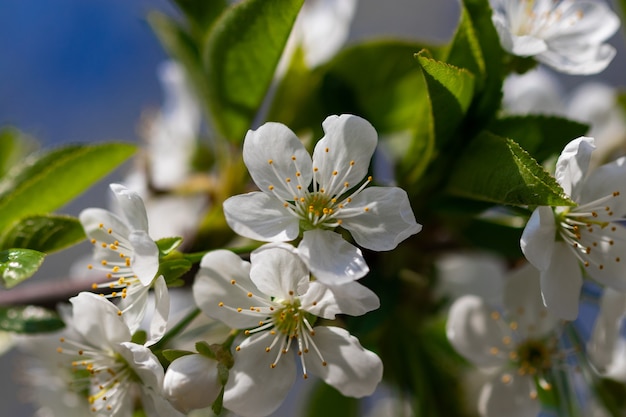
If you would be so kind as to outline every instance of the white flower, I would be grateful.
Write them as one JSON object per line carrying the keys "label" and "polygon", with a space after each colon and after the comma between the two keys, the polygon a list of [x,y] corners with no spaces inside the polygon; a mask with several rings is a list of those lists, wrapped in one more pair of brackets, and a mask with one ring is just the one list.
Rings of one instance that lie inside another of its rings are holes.
{"label": "white flower", "polygon": [[188,413],[192,410],[204,408],[211,406],[221,391],[222,386],[219,382],[218,375],[217,361],[199,354],[192,354],[178,358],[171,363],[166,372],[163,384],[163,390],[166,397],[175,408],[184,413]]}
{"label": "white flower", "polygon": [[110,184],[111,188],[121,209],[124,219],[104,209],[94,208],[85,209],[80,213],[79,218],[84,230],[94,247],[94,257],[98,262],[94,265],[89,265],[89,269],[96,268],[106,271],[106,276],[110,281],[100,285],[94,284],[94,288],[109,288],[113,290],[111,297],[121,296],[120,307],[132,323],[139,324],[145,312],[148,291],[158,271],[159,265],[159,249],[148,233],[148,220],[143,202],[138,194],[119,184]]}
{"label": "white flower", "polygon": [[626,311],[626,293],[616,291],[606,287],[602,296],[600,303],[600,310],[593,327],[592,335],[587,345],[587,351],[589,360],[602,375],[617,380],[626,382],[626,339],[620,335],[620,332]]}
{"label": "white flower", "polygon": [[148,347],[131,342],[131,332],[128,325],[122,318],[122,312],[105,298],[86,292],[70,299],[73,307],[72,319],[69,324],[76,335],[61,338],[61,347],[57,348],[60,353],[71,355],[75,358],[71,366],[76,370],[85,370],[85,377],[74,381],[77,392],[86,390],[91,409],[98,417],[103,416],[121,417],[131,416],[134,409],[135,394],[138,390],[142,398],[142,403],[147,415],[156,416],[171,417],[179,415],[162,396],[161,390],[164,373],[162,366]]}
{"label": "white flower", "polygon": [[290,245],[267,245],[252,253],[250,264],[225,249],[211,252],[204,256],[193,289],[196,302],[206,315],[222,321],[232,328],[246,329],[244,338],[234,350],[234,365],[230,371],[224,394],[224,407],[243,416],[265,416],[274,411],[284,400],[296,377],[296,358],[300,362],[304,378],[310,373],[319,377],[346,396],[360,397],[372,394],[382,377],[382,362],[378,356],[362,347],[357,339],[340,327],[313,326],[317,316],[332,320],[338,314],[360,315],[379,307],[379,301],[374,293],[354,281],[340,286],[327,287],[317,281],[310,282],[309,271]]}
{"label": "white flower", "polygon": [[298,249],[307,265],[319,280],[329,284],[339,284],[365,276],[368,270],[360,251],[331,231],[340,226],[350,232],[356,243],[368,249],[379,251],[394,249],[400,242],[421,230],[421,225],[416,223],[406,192],[398,187],[366,187],[372,178],[365,179],[377,142],[376,130],[365,120],[354,115],[328,116],[323,123],[325,135],[316,145],[312,159],[296,135],[287,127],[278,123],[266,123],[258,129],[247,133],[243,149],[243,158],[252,178],[261,191],[231,197],[224,202],[224,210],[227,222],[234,231],[243,236],[262,241],[277,242],[294,240],[303,233]]}
{"label": "white flower", "polygon": [[532,56],[539,61],[561,72],[572,74],[595,74],[605,69],[614,57],[615,49],[604,42],[616,32],[620,24],[619,19],[606,4],[598,1],[572,0],[490,0],[493,10],[492,20],[497,31],[503,48],[514,55],[525,56]]}
{"label": "white flower", "polygon": [[572,320],[577,317],[580,290],[584,272],[602,284],[622,291],[626,291],[626,278],[623,263],[626,258],[626,229],[619,222],[626,213],[626,159],[622,158],[587,173],[591,154],[594,148],[592,138],[582,137],[568,143],[557,161],[555,177],[564,190],[578,205],[573,207],[554,207],[540,206],[532,214],[522,235],[521,248],[525,256],[541,273],[541,288],[545,305],[560,318]]}
{"label": "white flower", "polygon": [[559,358],[558,339],[555,330],[558,320],[550,315],[541,301],[538,272],[529,264],[509,274],[506,284],[503,300],[504,311],[497,310],[475,295],[464,296],[456,300],[450,309],[446,330],[449,341],[458,352],[476,366],[485,370],[496,370],[493,378],[482,387],[479,400],[479,411],[482,417],[536,417],[540,410],[534,378],[544,385],[548,384],[541,375],[552,367],[555,359]]}

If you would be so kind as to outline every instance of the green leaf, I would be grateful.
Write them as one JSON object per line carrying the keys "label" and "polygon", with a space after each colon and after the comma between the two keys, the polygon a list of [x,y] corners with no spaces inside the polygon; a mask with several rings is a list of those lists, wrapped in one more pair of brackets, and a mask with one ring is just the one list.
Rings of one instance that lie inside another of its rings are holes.
{"label": "green leaf", "polygon": [[25,334],[30,334],[55,331],[64,328],[64,323],[55,312],[36,306],[20,306],[18,307],[0,307],[0,330],[8,331]]}
{"label": "green leaf", "polygon": [[156,241],[157,246],[162,257],[167,255],[177,248],[182,243],[183,239],[182,237],[168,237],[166,238],[162,238]]}
{"label": "green leaf", "polygon": [[200,354],[209,358],[213,359],[217,359],[215,354],[210,345],[205,341],[200,341],[195,344],[196,351]]}
{"label": "green leaf", "polygon": [[181,350],[170,349],[166,349],[161,352],[162,354],[170,363],[179,358],[185,356],[189,355],[194,354],[193,352]]}
{"label": "green leaf", "polygon": [[174,286],[178,284],[175,282],[184,274],[190,270],[193,265],[189,260],[181,258],[178,259],[165,259],[160,261],[159,270],[156,276],[163,275],[166,282],[170,287],[172,283],[176,283]]}
{"label": "green leaf", "polygon": [[501,204],[510,205],[549,206],[572,206],[576,204],[565,194],[558,182],[538,164],[531,156],[514,141],[486,132],[481,132],[468,146],[458,160],[451,175],[447,190],[453,195]]}
{"label": "green leaf", "polygon": [[46,253],[51,253],[68,247],[78,243],[85,239],[85,233],[78,219],[70,216],[58,215],[43,215],[39,216],[30,216],[23,218],[11,225],[9,229],[5,231],[0,242],[0,249],[16,248],[24,248],[31,249]]}
{"label": "green leaf", "polygon": [[212,25],[219,16],[226,8],[229,3],[225,0],[173,0],[183,12],[190,24],[191,29],[197,39],[202,40]]}
{"label": "green leaf", "polygon": [[472,100],[474,91],[474,76],[468,71],[433,59],[425,49],[415,55],[422,69],[429,93],[435,130],[437,145],[442,146],[455,134],[456,130],[462,122]]}
{"label": "green leaf", "polygon": [[502,95],[501,89],[505,73],[504,59],[505,54],[500,45],[499,38],[491,20],[492,12],[488,0],[464,0],[461,9],[461,19],[453,39],[447,56],[444,61],[461,68],[465,68],[476,76],[476,96],[472,107],[472,111],[477,119],[475,123],[482,124],[491,119],[499,107]]}
{"label": "green leaf", "polygon": [[136,149],[134,145],[118,143],[107,143],[94,145],[71,145],[35,155],[27,159],[9,175],[0,182],[0,230],[15,220],[26,216],[45,213],[56,210],[68,202],[109,173],[133,154]]}
{"label": "green leaf", "polygon": [[144,330],[139,329],[141,330],[138,330],[132,335],[131,342],[137,344],[143,345],[146,343],[147,339],[147,332]]}
{"label": "green leaf", "polygon": [[497,135],[515,140],[518,144],[530,153],[535,158],[540,161],[544,160],[555,154],[559,155],[567,143],[576,138],[585,135],[588,130],[588,126],[584,124],[563,118],[554,116],[547,116],[532,115],[528,116],[512,116],[503,118],[495,121],[490,125],[489,130]]}
{"label": "green leaf", "polygon": [[318,382],[308,398],[308,404],[304,409],[306,412],[305,417],[317,417],[321,416],[328,417],[355,417],[359,415],[359,403],[358,399],[346,397],[341,394],[334,388],[323,382]]}
{"label": "green leaf", "polygon": [[266,94],[274,75],[275,69],[298,13],[304,0],[244,0],[224,12],[215,24],[210,34],[204,56],[210,93],[211,111],[215,127],[225,138],[237,143],[241,143]]}
{"label": "green leaf", "polygon": [[0,274],[2,279],[1,283],[7,288],[11,288],[33,275],[38,269],[44,261],[45,254],[34,250],[17,248],[13,248],[6,250],[0,251]]}
{"label": "green leaf", "polygon": [[0,129],[0,178],[2,178],[13,166],[19,160],[30,151],[31,153],[36,147],[35,141],[24,135],[16,129],[8,127]]}

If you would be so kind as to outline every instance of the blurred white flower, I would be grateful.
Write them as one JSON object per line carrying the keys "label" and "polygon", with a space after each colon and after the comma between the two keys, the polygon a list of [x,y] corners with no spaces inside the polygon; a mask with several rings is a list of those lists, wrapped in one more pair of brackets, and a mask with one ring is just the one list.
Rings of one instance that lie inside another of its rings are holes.
{"label": "blurred white flower", "polygon": [[359,249],[348,243],[332,230],[340,226],[350,232],[356,243],[368,249],[381,251],[392,250],[402,241],[421,230],[421,225],[417,224],[405,191],[397,187],[366,187],[373,178],[366,177],[371,159],[377,144],[377,133],[368,121],[354,115],[328,116],[323,123],[325,135],[316,145],[312,158],[295,134],[281,123],[266,123],[258,129],[247,133],[243,148],[243,158],[252,178],[261,191],[231,197],[224,202],[224,211],[227,223],[238,234],[253,239],[270,242],[292,241],[302,234],[298,251],[317,279],[329,285],[343,283],[363,277],[369,270]]}
{"label": "blurred white flower", "polygon": [[466,295],[456,300],[450,308],[446,329],[447,337],[456,351],[477,367],[494,373],[493,378],[482,387],[479,400],[479,413],[484,417],[536,417],[540,410],[534,378],[543,385],[548,385],[542,374],[551,368],[560,355],[556,330],[558,321],[543,305],[540,292],[538,271],[527,263],[524,267],[514,271],[507,276],[502,302],[502,310],[492,307],[479,297],[472,295]]}
{"label": "blurred white flower", "polygon": [[[149,235],[146,211],[142,200],[138,194],[119,184],[110,184],[111,189],[121,210],[122,218],[111,212],[100,208],[89,208],[82,211],[78,216],[87,236],[94,247],[94,257],[98,263],[88,265],[89,269],[97,268],[105,271],[108,282],[101,284],[94,284],[93,289],[104,288],[112,290],[108,297],[120,297],[120,308],[128,319],[133,332],[137,329],[145,313],[148,291],[159,269],[159,251],[156,244]],[[165,307],[157,305],[157,309]]]}
{"label": "blurred white flower", "polygon": [[224,407],[243,416],[265,416],[274,411],[283,401],[295,381],[296,373],[296,358],[300,363],[304,378],[310,373],[317,376],[346,396],[361,397],[372,394],[382,377],[382,362],[378,356],[362,347],[357,339],[340,327],[314,326],[316,316],[334,320],[336,314],[360,315],[379,307],[379,301],[374,293],[355,282],[335,287],[326,287],[318,281],[310,282],[309,271],[290,245],[280,244],[265,246],[252,253],[250,264],[228,250],[210,252],[202,258],[201,267],[193,286],[196,302],[204,313],[236,329],[246,329],[245,336],[234,350],[234,365],[230,371],[224,394]]}
{"label": "blurred white flower", "polygon": [[589,359],[599,373],[607,377],[624,382],[626,382],[626,340],[621,334],[622,323],[626,314],[626,293],[616,291],[606,287],[601,299],[599,313],[594,324],[591,337],[587,344],[587,351]]}
{"label": "blurred white flower", "polygon": [[561,0],[490,0],[493,10],[492,20],[499,35],[502,47],[510,53],[520,56],[532,56],[540,62],[564,73],[584,75],[599,73],[607,67],[615,55],[615,49],[604,42],[616,32],[620,24],[619,19],[605,3],[597,1]]}
{"label": "blurred white flower", "polygon": [[626,279],[622,259],[626,254],[626,229],[619,222],[626,214],[626,158],[621,158],[609,164],[604,165],[587,174],[591,155],[594,148],[593,138],[581,137],[570,142],[565,148],[557,161],[555,177],[567,195],[579,205],[572,207],[557,207],[539,206],[532,214],[521,237],[521,248],[525,256],[541,273],[541,289],[545,304],[552,313],[563,319],[573,320],[577,317],[580,291],[584,272],[600,283],[622,291],[626,291]]}
{"label": "blurred white flower", "polygon": [[73,370],[86,370],[85,374],[74,381],[74,388],[79,392],[86,389],[91,411],[98,416],[116,417],[131,416],[134,409],[135,395],[139,391],[146,415],[154,416],[171,417],[179,415],[162,396],[163,369],[159,361],[147,346],[131,342],[131,330],[122,317],[122,312],[105,298],[85,291],[70,299],[73,307],[71,320],[67,324],[73,332],[62,338],[58,352],[69,355],[74,358],[72,364]]}

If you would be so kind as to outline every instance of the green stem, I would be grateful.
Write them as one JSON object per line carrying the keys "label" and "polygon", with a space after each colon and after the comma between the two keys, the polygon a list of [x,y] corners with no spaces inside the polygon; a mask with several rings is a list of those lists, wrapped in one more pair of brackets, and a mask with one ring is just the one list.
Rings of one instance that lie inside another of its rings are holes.
{"label": "green stem", "polygon": [[199,308],[196,308],[189,313],[179,322],[162,337],[161,340],[152,346],[151,347],[151,351],[157,351],[163,349],[167,344],[170,340],[182,332],[201,312]]}

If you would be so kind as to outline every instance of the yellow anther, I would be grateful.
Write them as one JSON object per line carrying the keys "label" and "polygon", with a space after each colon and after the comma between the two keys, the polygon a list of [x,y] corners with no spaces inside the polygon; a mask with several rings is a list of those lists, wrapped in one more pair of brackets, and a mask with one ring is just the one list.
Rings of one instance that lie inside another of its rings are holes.
{"label": "yellow anther", "polygon": [[269,159],[268,162],[268,164],[271,164],[269,165],[273,164],[273,160],[271,159]]}

